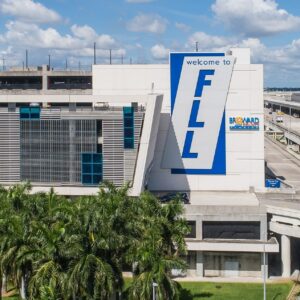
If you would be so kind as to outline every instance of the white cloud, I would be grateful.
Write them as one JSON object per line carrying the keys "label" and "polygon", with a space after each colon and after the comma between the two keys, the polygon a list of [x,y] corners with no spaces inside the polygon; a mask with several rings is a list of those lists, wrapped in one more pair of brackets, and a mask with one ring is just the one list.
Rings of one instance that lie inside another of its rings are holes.
{"label": "white cloud", "polygon": [[97,36],[97,34],[95,30],[91,27],[87,25],[79,26],[76,24],[75,24],[71,26],[71,30],[74,35],[75,36],[79,38],[87,39],[92,40],[90,39],[95,39]]}
{"label": "white cloud", "polygon": [[176,28],[184,32],[187,32],[191,29],[190,26],[187,25],[183,23],[177,22],[176,21],[175,26]]}
{"label": "white cloud", "polygon": [[237,41],[235,39],[226,37],[220,36],[209,35],[203,32],[195,32],[188,38],[188,42],[187,43],[186,48],[195,49],[196,43],[197,41],[198,43],[198,47],[199,51],[208,51],[206,50],[213,51],[219,51],[228,47],[229,44],[233,44]]}
{"label": "white cloud", "polygon": [[151,53],[153,58],[159,60],[164,60],[168,58],[169,57],[170,49],[166,48],[164,45],[160,44],[155,44],[151,49]]}
{"label": "white cloud", "polygon": [[118,42],[112,37],[106,34],[99,34],[92,28],[86,25],[83,26],[73,25],[70,30],[70,34],[62,34],[52,27],[46,28],[42,28],[36,24],[31,24],[18,21],[11,21],[6,24],[6,32],[0,35],[0,54],[5,57],[8,63],[12,65],[20,64],[24,58],[24,49],[29,49],[30,56],[32,64],[37,64],[46,63],[45,59],[50,52],[52,60],[64,62],[67,57],[70,62],[80,60],[90,66],[92,62],[93,50],[93,45],[95,41],[97,45],[97,53],[98,61],[104,62],[109,56],[109,49],[112,49],[113,59],[116,59],[126,55],[126,50],[120,46]]}
{"label": "white cloud", "polygon": [[274,34],[294,30],[299,30],[300,22],[300,17],[292,15],[285,10],[277,8],[279,7],[275,0],[218,0],[212,5],[212,9],[215,14],[217,19],[226,26],[233,31],[248,36],[254,37]]}
{"label": "white cloud", "polygon": [[46,7],[40,3],[32,0],[0,0],[0,12],[3,14],[12,16],[23,22],[38,23],[48,23],[57,22],[61,20],[60,15],[56,12]]}
{"label": "white cloud", "polygon": [[35,24],[30,24],[18,21],[11,21],[6,24],[7,31],[2,35],[0,35],[0,40],[8,44],[25,47],[34,48],[57,49],[80,49],[86,47],[93,47],[93,43],[96,42],[98,48],[104,48],[117,47],[116,41],[111,36],[104,34],[99,36],[94,29],[86,25],[82,26],[74,25],[71,28],[72,34],[61,35],[56,29],[51,27],[44,29]]}
{"label": "white cloud", "polygon": [[81,26],[75,24],[71,26],[71,30],[74,36],[75,37],[85,41],[91,44],[96,41],[97,46],[101,48],[108,48],[113,47],[116,45],[116,41],[109,35],[106,34],[98,35],[96,31],[91,27],[87,25]]}
{"label": "white cloud", "polygon": [[146,32],[155,33],[159,34],[164,32],[166,29],[167,24],[167,20],[158,15],[146,14],[139,14],[127,23],[127,28],[129,31],[138,32]]}

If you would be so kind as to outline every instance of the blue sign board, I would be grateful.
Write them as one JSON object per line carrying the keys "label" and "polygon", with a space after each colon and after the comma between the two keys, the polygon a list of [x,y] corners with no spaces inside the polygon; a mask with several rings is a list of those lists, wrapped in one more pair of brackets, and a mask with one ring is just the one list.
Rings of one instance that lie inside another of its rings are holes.
{"label": "blue sign board", "polygon": [[230,130],[238,130],[236,131],[243,130],[259,130],[259,118],[257,117],[244,117],[238,116],[236,117],[230,117],[229,120]]}
{"label": "blue sign board", "polygon": [[266,179],[265,183],[265,187],[270,188],[280,188],[281,186],[281,182],[277,179]]}

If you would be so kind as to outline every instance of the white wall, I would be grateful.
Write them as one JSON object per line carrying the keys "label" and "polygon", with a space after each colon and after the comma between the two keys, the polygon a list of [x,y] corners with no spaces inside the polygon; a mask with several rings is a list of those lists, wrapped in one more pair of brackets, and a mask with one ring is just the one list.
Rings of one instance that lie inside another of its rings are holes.
{"label": "white wall", "polygon": [[[169,65],[99,65],[93,66],[93,95],[145,95],[152,92],[157,93],[162,93],[164,97],[153,165],[148,184],[149,189],[154,190],[249,190],[249,186],[258,189],[264,188],[264,150],[263,119],[263,65],[236,64],[234,68],[226,106],[226,155],[227,175],[172,175],[169,169],[161,169],[161,162],[170,121],[170,74]],[[260,130],[256,132],[247,131],[235,132],[229,130],[228,118],[240,115],[246,117],[256,116],[260,118]]]}

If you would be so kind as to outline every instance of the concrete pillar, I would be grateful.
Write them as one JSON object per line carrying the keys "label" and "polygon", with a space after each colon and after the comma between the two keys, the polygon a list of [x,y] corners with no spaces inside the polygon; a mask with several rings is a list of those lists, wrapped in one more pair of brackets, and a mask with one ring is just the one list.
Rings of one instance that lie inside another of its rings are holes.
{"label": "concrete pillar", "polygon": [[282,272],[282,277],[290,277],[291,275],[291,244],[290,237],[285,235],[282,235],[281,238],[281,254]]}
{"label": "concrete pillar", "polygon": [[47,65],[43,65],[42,68],[42,88],[43,92],[47,91],[48,89],[48,75],[47,70],[48,72],[48,67]]}
{"label": "concrete pillar", "polygon": [[204,265],[203,252],[201,251],[197,251],[196,266],[196,275],[199,277],[204,277]]}
{"label": "concrete pillar", "polygon": [[203,238],[203,232],[202,228],[203,224],[202,223],[202,219],[199,217],[197,217],[196,222],[196,237],[198,240],[202,240]]}

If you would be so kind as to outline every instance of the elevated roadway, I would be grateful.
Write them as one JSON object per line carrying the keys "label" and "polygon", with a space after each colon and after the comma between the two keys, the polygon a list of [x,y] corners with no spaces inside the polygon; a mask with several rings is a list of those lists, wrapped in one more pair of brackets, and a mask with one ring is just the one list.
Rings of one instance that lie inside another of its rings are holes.
{"label": "elevated roadway", "polygon": [[[292,186],[296,191],[300,192],[300,160],[295,157],[288,152],[286,150],[284,145],[278,145],[277,143],[266,137],[265,140],[265,158],[268,168],[273,172],[275,176],[283,180],[287,184]],[[299,208],[300,210],[300,203]]]}

